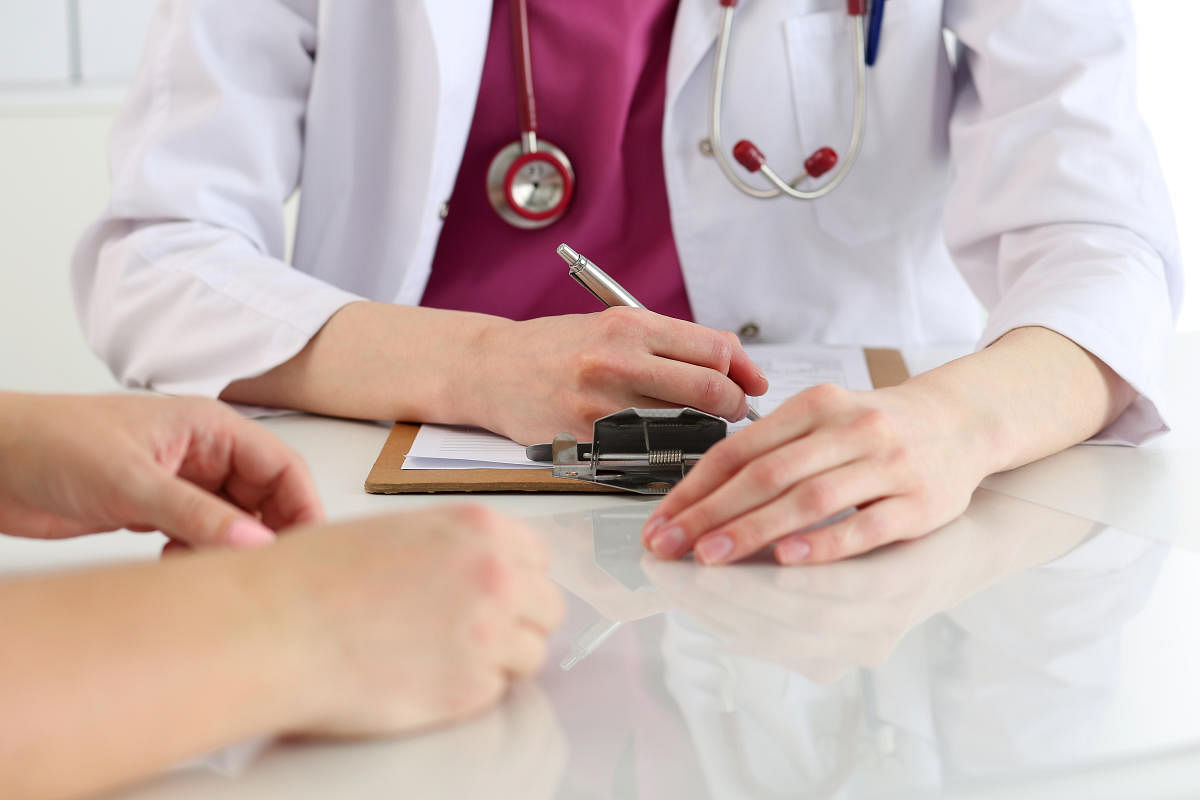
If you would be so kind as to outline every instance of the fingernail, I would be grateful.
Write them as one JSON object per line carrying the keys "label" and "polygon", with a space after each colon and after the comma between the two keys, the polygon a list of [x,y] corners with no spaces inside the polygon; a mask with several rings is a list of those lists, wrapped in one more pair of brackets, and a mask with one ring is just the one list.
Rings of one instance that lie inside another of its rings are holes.
{"label": "fingernail", "polygon": [[750,407],[748,400],[743,400],[741,407],[738,414],[736,416],[734,421],[739,421],[743,419],[748,415]]}
{"label": "fingernail", "polygon": [[650,550],[660,557],[673,557],[685,540],[685,534],[681,527],[675,526],[662,531],[654,535],[650,541]]}
{"label": "fingernail", "polygon": [[776,548],[776,558],[782,564],[794,564],[799,563],[805,560],[811,552],[811,547],[807,541],[803,539],[792,539],[780,543]]}
{"label": "fingernail", "polygon": [[232,523],[225,533],[224,540],[227,545],[236,548],[250,548],[266,546],[274,542],[276,538],[275,533],[268,528],[257,522],[244,518],[239,518]]}
{"label": "fingernail", "polygon": [[654,533],[662,527],[667,521],[667,517],[665,516],[653,516],[645,523],[642,534],[642,543],[648,545]]}
{"label": "fingernail", "polygon": [[734,546],[730,536],[723,534],[705,537],[697,544],[695,552],[698,559],[706,565],[721,564],[731,553]]}

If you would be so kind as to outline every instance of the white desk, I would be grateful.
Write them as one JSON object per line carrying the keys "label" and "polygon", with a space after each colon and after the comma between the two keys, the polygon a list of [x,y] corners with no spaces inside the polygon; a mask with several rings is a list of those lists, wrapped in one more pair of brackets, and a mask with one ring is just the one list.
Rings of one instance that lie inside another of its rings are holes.
{"label": "white desk", "polygon": [[[715,569],[655,562],[642,554],[636,533],[654,501],[616,496],[481,496],[473,499],[534,520],[552,548],[555,576],[571,594],[568,619],[551,643],[549,664],[538,679],[518,688],[500,708],[467,724],[416,737],[380,742],[277,746],[234,777],[204,768],[182,770],[117,796],[129,799],[368,797],[607,798],[803,797],[1142,798],[1200,796],[1200,627],[1192,623],[1200,604],[1200,557],[1176,531],[1169,542],[1135,536],[998,493],[981,490],[965,517],[924,539],[842,564],[785,570],[763,563]],[[447,496],[367,496],[361,484],[388,431],[379,425],[295,416],[265,422],[306,457],[333,518],[464,500]],[[0,538],[0,572],[156,555],[160,537],[119,534],[55,544]],[[582,637],[598,643],[570,672],[557,666]],[[1200,337],[1188,341],[1188,363],[1200,365]],[[1191,408],[1184,430],[1200,416]]]}

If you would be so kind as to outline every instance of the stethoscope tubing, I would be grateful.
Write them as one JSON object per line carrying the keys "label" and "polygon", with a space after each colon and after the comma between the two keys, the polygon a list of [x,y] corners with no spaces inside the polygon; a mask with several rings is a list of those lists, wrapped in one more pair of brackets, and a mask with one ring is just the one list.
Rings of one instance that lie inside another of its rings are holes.
{"label": "stethoscope tubing", "polygon": [[853,49],[855,80],[854,123],[849,147],[832,176],[818,188],[805,191],[795,187],[809,175],[805,171],[788,183],[765,164],[759,169],[775,188],[762,189],[747,183],[736,171],[726,152],[722,136],[721,121],[723,97],[735,6],[723,4],[721,24],[712,76],[713,89],[710,98],[710,137],[711,150],[721,170],[734,186],[747,195],[760,199],[771,199],[785,195],[800,200],[814,200],[826,196],[840,186],[856,163],[860,153],[864,136],[867,102],[866,33],[863,15],[852,17]]}
{"label": "stethoscope tubing", "polygon": [[521,134],[522,150],[527,153],[537,151],[538,120],[532,68],[532,53],[527,0],[510,0],[514,75],[517,91],[517,111]]}

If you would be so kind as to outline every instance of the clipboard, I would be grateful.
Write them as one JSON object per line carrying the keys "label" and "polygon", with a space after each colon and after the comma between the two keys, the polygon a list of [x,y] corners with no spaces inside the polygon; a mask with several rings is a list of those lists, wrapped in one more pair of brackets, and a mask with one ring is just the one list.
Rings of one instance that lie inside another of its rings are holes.
{"label": "clipboard", "polygon": [[[366,493],[374,494],[505,492],[557,492],[582,494],[601,493],[626,494],[622,490],[565,478],[554,478],[551,468],[531,469],[403,470],[403,463],[420,427],[418,423],[398,423],[394,424],[365,482]],[[908,378],[909,374],[901,353],[896,349],[865,348],[864,353],[872,383],[877,388],[898,385]]]}

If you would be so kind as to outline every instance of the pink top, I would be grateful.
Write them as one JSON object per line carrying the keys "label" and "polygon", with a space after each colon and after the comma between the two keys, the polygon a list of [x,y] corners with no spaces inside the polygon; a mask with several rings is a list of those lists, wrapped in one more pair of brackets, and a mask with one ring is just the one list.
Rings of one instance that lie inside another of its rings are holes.
{"label": "pink top", "polygon": [[422,306],[483,312],[518,319],[601,310],[601,304],[567,275],[567,267],[554,250],[564,241],[597,263],[652,311],[688,320],[692,318],[670,224],[662,155],[662,130],[668,53],[678,0],[528,0],[539,133],[565,151],[575,170],[576,192],[564,217],[543,230],[519,230],[498,218],[486,195],[485,178],[490,161],[500,149],[519,138],[508,0],[496,0],[477,107]]}

